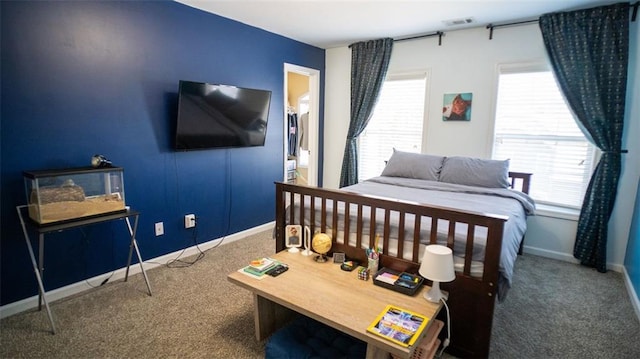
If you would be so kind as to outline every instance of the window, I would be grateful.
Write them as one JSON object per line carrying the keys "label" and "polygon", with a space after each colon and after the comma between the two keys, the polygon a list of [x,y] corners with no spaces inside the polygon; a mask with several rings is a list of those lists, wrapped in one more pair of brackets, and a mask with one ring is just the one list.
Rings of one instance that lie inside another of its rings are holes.
{"label": "window", "polygon": [[533,173],[530,195],[539,203],[578,208],[582,205],[583,197],[589,182],[595,161],[596,149],[585,137],[574,119],[550,71],[537,69],[500,68],[495,123],[495,133],[493,159],[510,159],[510,171]]}
{"label": "window", "polygon": [[358,167],[359,181],[374,177],[379,176],[384,168],[385,164],[392,154],[394,149],[410,152],[421,152],[423,127],[426,80],[426,74],[388,75],[384,83],[377,103],[367,127],[359,137],[359,152]]}

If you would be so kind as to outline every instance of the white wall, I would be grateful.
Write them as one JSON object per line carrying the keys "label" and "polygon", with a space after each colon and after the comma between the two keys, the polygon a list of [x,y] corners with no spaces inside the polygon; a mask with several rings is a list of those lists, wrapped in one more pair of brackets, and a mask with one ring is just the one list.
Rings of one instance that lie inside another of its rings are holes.
{"label": "white wall", "polygon": [[325,69],[325,97],[324,130],[323,186],[329,188],[339,188],[340,175],[350,117],[350,92],[351,52],[348,46],[326,50]]}
{"label": "white wall", "polygon": [[[546,53],[537,23],[494,30],[493,40],[488,39],[488,29],[480,28],[447,32],[442,39],[442,46],[438,46],[438,38],[434,37],[394,43],[389,73],[422,70],[429,70],[431,77],[427,93],[427,113],[425,117],[425,134],[422,152],[449,156],[459,155],[490,158],[492,149],[493,121],[497,74],[497,65],[511,63],[546,63]],[[350,72],[351,50],[347,47],[327,49],[326,66],[325,128],[324,187],[338,188],[346,134],[349,120]],[[624,258],[638,170],[638,140],[638,125],[625,130],[626,146],[631,153],[624,157],[623,172],[620,184],[620,192],[609,230],[608,260],[613,269],[620,270]],[[573,260],[572,253],[576,229],[576,219],[537,217],[531,218],[526,238],[526,251],[561,259]],[[443,122],[441,116],[443,93],[473,92],[471,122]],[[638,114],[626,116],[628,125],[630,117],[638,118]]]}

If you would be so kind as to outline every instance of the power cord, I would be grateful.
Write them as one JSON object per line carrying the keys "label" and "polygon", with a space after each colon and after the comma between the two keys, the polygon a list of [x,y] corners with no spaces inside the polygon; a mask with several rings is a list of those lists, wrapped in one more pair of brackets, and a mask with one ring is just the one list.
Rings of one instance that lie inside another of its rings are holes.
{"label": "power cord", "polygon": [[104,285],[111,279],[115,272],[116,271],[112,271],[110,275],[102,281],[99,285],[95,285],[91,284],[88,280],[85,280],[86,284],[90,287],[93,288],[97,288]]}
{"label": "power cord", "polygon": [[[116,271],[112,271],[110,275],[103,280],[99,285],[95,285],[89,282],[88,278],[84,280],[87,285],[92,288],[97,288],[104,285],[112,278]],[[90,241],[89,236],[90,232],[91,232],[89,228],[89,233],[86,233],[82,227],[80,227],[79,230],[80,232],[85,245],[84,249],[86,250],[86,246],[88,246]],[[87,271],[87,266],[85,261],[85,274]],[[86,251],[84,254],[86,258]]]}
{"label": "power cord", "polygon": [[225,199],[228,204],[227,208],[226,227],[223,231],[223,235],[219,242],[213,246],[204,251],[206,252],[216,248],[223,244],[230,230],[231,215],[232,207],[232,201],[233,195],[231,183],[231,174],[232,170],[231,166],[232,164],[230,156],[230,151],[226,150],[225,164],[226,168],[226,181],[225,186],[229,189],[225,192],[229,195]]}
{"label": "power cord", "polygon": [[197,226],[192,233],[192,238],[199,253],[193,261],[188,261],[180,259],[186,250],[185,247],[178,256],[174,259],[167,261],[166,266],[169,268],[182,268],[189,267],[194,264],[205,256],[205,252],[202,251],[199,246],[197,240]]}
{"label": "power cord", "polygon": [[[222,236],[221,240],[213,246],[203,251],[199,246],[197,239],[197,228],[195,228],[192,235],[192,239],[199,253],[193,261],[187,261],[180,259],[185,252],[187,248],[184,248],[177,257],[171,260],[167,261],[164,265],[170,268],[183,268],[191,266],[204,257],[207,252],[222,245],[226,238],[226,234]],[[227,173],[226,183],[228,196],[228,208],[226,222],[226,228],[223,233],[228,233],[230,229],[232,198],[232,187],[230,186],[231,176],[231,168],[230,151],[227,150],[225,159],[227,169],[226,173]],[[176,158],[174,154],[174,161],[176,169],[176,182],[177,192],[179,195],[179,177],[177,169],[178,166]],[[162,263],[147,261],[147,263],[159,264],[162,265]],[[101,285],[105,284],[108,278]]]}
{"label": "power cord", "polygon": [[[226,222],[226,227],[222,233],[229,233],[230,228],[232,201],[233,196],[231,182],[231,174],[232,170],[231,166],[232,164],[230,156],[230,151],[226,150],[225,164],[226,166],[226,183],[228,198],[224,198],[228,201],[228,206]],[[171,262],[172,263],[177,261],[187,265],[173,266],[176,267],[184,267],[192,265],[196,262],[204,257],[205,253],[209,251],[218,247],[223,244],[225,240],[227,235],[223,235],[220,241],[213,246],[203,251],[199,247],[197,241],[197,228],[194,232],[193,239],[197,249],[198,249],[199,253],[195,260],[191,262],[178,261],[178,259],[184,252],[184,249],[179,256]],[[167,263],[167,267],[172,267],[170,263]]]}
{"label": "power cord", "polygon": [[451,331],[450,330],[450,315],[448,305],[446,304],[446,300],[443,298],[441,298],[442,303],[443,303],[446,310],[447,322],[447,338],[443,341],[441,350],[440,351],[438,355],[437,353],[437,357],[441,357],[445,349],[449,346],[450,342]]}
{"label": "power cord", "polygon": [[[193,261],[187,261],[180,259],[185,252],[187,248],[185,247],[176,258],[167,261],[164,265],[169,268],[183,268],[188,267],[194,264],[205,256],[205,252],[201,250],[198,244],[197,237],[197,226],[192,233],[192,240],[197,248],[199,253]],[[180,178],[178,168],[178,164],[175,152],[173,157],[175,169],[176,187],[176,192],[179,198],[180,192]],[[147,261],[147,263],[151,263],[156,264],[163,265],[162,263]],[[178,197],[178,208],[180,201]]]}

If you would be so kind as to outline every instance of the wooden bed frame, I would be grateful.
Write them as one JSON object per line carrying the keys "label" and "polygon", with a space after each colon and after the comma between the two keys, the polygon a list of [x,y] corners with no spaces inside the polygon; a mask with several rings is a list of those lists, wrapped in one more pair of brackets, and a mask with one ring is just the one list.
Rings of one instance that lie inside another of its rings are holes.
{"label": "wooden bed frame", "polygon": [[[371,217],[371,227],[369,233],[375,233],[375,223],[384,223],[384,233],[378,233],[381,237],[383,247],[380,266],[396,270],[417,273],[419,266],[419,247],[420,217],[431,217],[430,242],[435,244],[438,222],[438,218],[449,222],[447,245],[452,249],[455,239],[454,232],[456,223],[468,223],[465,262],[462,272],[457,272],[455,281],[441,284],[442,289],[449,292],[448,304],[451,317],[451,343],[447,351],[453,355],[460,357],[487,357],[489,353],[494,307],[497,294],[499,261],[501,250],[504,223],[509,218],[505,216],[482,213],[472,213],[454,209],[427,205],[335,190],[281,183],[276,183],[276,253],[285,249],[285,227],[287,223],[294,223],[294,211],[286,211],[287,204],[303,198],[311,200],[310,221],[311,233],[321,232],[330,234],[333,240],[331,252],[344,252],[348,258],[366,262],[366,255],[363,246],[363,231],[362,224],[363,210]],[[481,278],[471,276],[471,259],[476,226],[487,228],[487,232],[483,274]],[[392,213],[398,213],[400,220],[399,236],[404,238],[404,219],[407,214],[416,216],[413,230],[414,238],[396,241],[398,247],[390,251],[390,240],[389,219]],[[531,174],[515,172],[509,172],[512,187],[528,193]],[[327,213],[327,204],[344,203],[346,208],[357,206],[357,223],[350,223],[348,212],[340,222],[336,205],[328,206],[332,212]],[[353,246],[336,242],[338,233],[336,228],[343,228],[345,233],[355,232],[357,244]],[[389,253],[403,253],[408,245],[413,253],[411,260],[400,259]],[[301,224],[305,222],[305,212],[301,206],[297,216]],[[376,218],[376,209],[381,209],[384,213],[384,218]],[[321,209],[321,218],[316,220],[315,211]],[[316,198],[321,204],[321,208],[315,209]],[[325,218],[332,218],[329,230]],[[374,243],[364,243],[366,247],[373,247]],[[314,225],[317,221],[321,222],[319,227]],[[370,242],[374,236],[368,236]]]}

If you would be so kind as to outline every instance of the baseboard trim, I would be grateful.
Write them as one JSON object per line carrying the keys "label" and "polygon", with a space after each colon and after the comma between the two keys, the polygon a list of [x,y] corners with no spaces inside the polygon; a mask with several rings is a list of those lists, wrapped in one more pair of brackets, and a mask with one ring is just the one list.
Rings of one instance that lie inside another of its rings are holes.
{"label": "baseboard trim", "polygon": [[625,267],[623,265],[623,271],[622,271],[625,283],[629,297],[637,317],[640,322],[640,299],[636,293],[629,275]]}
{"label": "baseboard trim", "polygon": [[527,246],[526,245],[522,247],[524,253],[530,254],[542,257],[549,258],[576,264],[579,264],[579,261],[569,254],[561,252],[553,251],[550,250]]}
{"label": "baseboard trim", "polygon": [[[144,261],[144,267],[146,271],[162,265],[180,256],[187,257],[217,246],[230,243],[254,234],[273,228],[276,222],[270,222],[265,224],[226,236],[219,238],[190,247],[184,250],[180,250],[158,257],[150,259]],[[105,279],[110,277],[109,281],[114,281],[124,279],[126,272],[126,266],[114,271],[96,276],[91,278],[49,291],[47,293],[47,299],[49,303],[98,287]],[[0,309],[0,319],[38,307],[38,294],[31,297],[1,306]],[[139,263],[131,265],[129,269],[129,275],[133,275],[142,272]],[[93,286],[88,283],[98,283]],[[151,287],[153,291],[153,283],[150,283]]]}
{"label": "baseboard trim", "polygon": [[[542,257],[568,262],[576,264],[580,264],[580,261],[574,258],[572,254],[554,251],[524,245],[523,248],[523,252],[529,254],[536,255]],[[624,266],[621,264],[615,263],[607,263],[607,269],[613,271],[622,273]]]}

